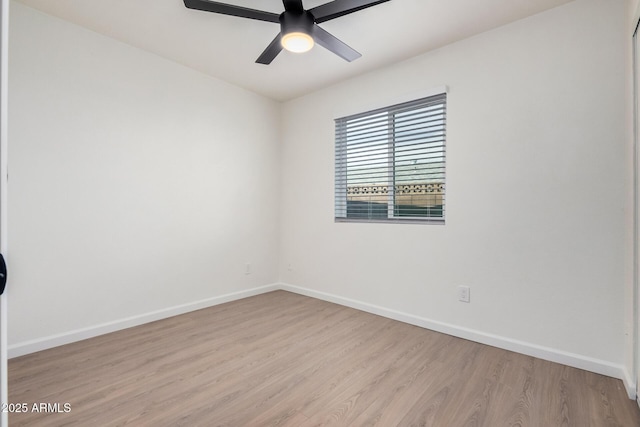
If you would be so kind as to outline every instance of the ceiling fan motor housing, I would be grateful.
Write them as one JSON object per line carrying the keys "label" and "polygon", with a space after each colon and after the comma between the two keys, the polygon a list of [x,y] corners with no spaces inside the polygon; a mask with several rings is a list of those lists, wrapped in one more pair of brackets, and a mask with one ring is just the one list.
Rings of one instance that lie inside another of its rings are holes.
{"label": "ceiling fan motor housing", "polygon": [[313,28],[315,21],[313,14],[307,11],[298,12],[290,11],[286,11],[281,14],[279,18],[281,26],[281,34],[284,35],[294,32],[301,32],[310,35],[312,34]]}

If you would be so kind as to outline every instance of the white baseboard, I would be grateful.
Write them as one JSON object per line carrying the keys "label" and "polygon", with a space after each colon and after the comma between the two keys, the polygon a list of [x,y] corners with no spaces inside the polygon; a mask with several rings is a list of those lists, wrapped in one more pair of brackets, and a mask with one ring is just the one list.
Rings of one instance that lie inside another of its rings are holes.
{"label": "white baseboard", "polygon": [[636,400],[640,398],[637,394],[637,384],[635,378],[631,375],[629,371],[626,367],[622,367],[622,377],[620,378],[623,382],[628,395],[631,400],[636,399]]}
{"label": "white baseboard", "polygon": [[636,399],[636,383],[628,373],[624,366],[577,354],[496,335],[425,318],[331,294],[283,283],[279,285],[279,289],[319,299],[338,304],[439,332],[484,344],[585,370],[622,380],[630,399]]}
{"label": "white baseboard", "polygon": [[624,366],[585,356],[483,332],[417,316],[339,296],[283,283],[278,283],[227,294],[176,306],[72,331],[10,345],[8,347],[8,357],[12,358],[132,327],[213,306],[277,290],[283,290],[338,304],[450,335],[535,357],[616,378],[621,379],[630,398],[636,399],[636,383],[633,377]]}
{"label": "white baseboard", "polygon": [[264,286],[227,294],[159,310],[97,325],[37,339],[13,344],[8,346],[8,357],[12,358],[74,342],[159,320],[201,309],[280,289],[278,283]]}

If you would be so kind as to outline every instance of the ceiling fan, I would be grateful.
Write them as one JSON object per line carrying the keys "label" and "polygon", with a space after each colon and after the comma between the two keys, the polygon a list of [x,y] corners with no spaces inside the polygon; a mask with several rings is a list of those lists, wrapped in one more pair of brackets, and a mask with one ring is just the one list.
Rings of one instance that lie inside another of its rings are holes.
{"label": "ceiling fan", "polygon": [[350,62],[360,57],[361,54],[318,26],[318,24],[385,2],[390,0],[335,0],[308,10],[303,9],[302,0],[283,0],[285,11],[279,15],[274,13],[237,6],[208,0],[183,0],[186,8],[276,23],[280,23],[281,31],[258,58],[255,62],[267,65],[271,63],[283,48],[290,51],[299,53],[308,51],[317,43],[337,55]]}

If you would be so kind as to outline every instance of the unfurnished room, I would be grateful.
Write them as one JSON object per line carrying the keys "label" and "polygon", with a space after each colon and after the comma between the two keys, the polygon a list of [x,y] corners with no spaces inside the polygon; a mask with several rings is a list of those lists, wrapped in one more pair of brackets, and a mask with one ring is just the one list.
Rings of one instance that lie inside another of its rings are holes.
{"label": "unfurnished room", "polygon": [[0,426],[486,426],[607,426],[640,427],[640,107],[640,0],[0,0],[0,311]]}

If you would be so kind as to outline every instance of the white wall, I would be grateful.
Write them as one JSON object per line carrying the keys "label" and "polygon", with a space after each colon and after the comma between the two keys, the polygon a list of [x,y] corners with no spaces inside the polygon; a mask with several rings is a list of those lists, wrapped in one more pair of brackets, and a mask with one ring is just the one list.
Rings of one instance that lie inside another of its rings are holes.
{"label": "white wall", "polygon": [[[280,112],[279,104],[171,62],[12,2],[10,33],[10,154],[9,237],[11,279],[9,321],[9,345],[15,346],[145,314],[277,282],[278,153]],[[245,262],[251,262],[253,273],[245,276]]]}
{"label": "white wall", "polygon": [[[625,366],[625,281],[628,258],[628,216],[630,187],[625,134],[625,3],[605,0],[580,0],[284,104],[283,138],[281,274],[284,282],[309,290],[351,300],[470,331],[581,360],[620,375]],[[334,117],[392,103],[396,98],[443,85],[449,86],[447,149],[447,225],[419,225],[335,223],[333,219]],[[471,286],[471,304],[457,303],[456,286]]]}

